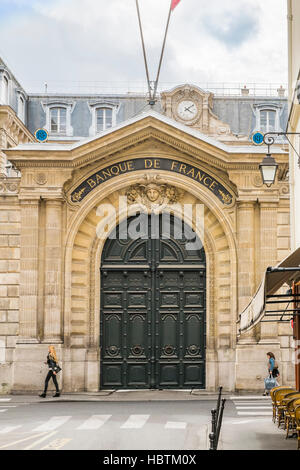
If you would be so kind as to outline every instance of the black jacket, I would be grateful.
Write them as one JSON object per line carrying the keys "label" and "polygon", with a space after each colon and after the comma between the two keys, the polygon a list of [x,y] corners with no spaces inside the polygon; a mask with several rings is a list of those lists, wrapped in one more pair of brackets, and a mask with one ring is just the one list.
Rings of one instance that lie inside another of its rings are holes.
{"label": "black jacket", "polygon": [[47,358],[47,362],[49,369],[53,370],[51,371],[56,371],[58,369],[58,365],[52,357],[48,354]]}

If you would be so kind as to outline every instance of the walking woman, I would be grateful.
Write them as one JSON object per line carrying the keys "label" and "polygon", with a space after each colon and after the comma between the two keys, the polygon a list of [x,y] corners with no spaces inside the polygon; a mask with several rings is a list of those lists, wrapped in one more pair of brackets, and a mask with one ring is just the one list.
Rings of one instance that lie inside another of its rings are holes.
{"label": "walking woman", "polygon": [[[267,354],[268,362],[268,371],[269,377],[271,377],[275,379],[280,375],[278,368],[278,364],[275,358],[275,356],[272,352],[268,352]],[[265,391],[263,395],[265,396],[269,394],[269,390],[265,389]]]}
{"label": "walking woman", "polygon": [[44,364],[48,364],[49,370],[49,371],[45,380],[45,385],[44,392],[40,395],[39,396],[43,398],[47,397],[46,396],[49,381],[52,377],[56,390],[56,394],[52,396],[55,397],[59,397],[60,393],[56,377],[57,374],[61,369],[58,364],[58,361],[56,353],[54,346],[49,346],[48,351],[49,349],[49,352],[47,356],[47,362]]}

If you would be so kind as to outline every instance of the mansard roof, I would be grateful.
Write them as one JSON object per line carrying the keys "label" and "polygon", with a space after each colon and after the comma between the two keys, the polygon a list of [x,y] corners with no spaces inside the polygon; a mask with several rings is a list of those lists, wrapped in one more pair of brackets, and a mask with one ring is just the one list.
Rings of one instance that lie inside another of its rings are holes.
{"label": "mansard roof", "polygon": [[[149,110],[142,113],[92,137],[86,138],[72,144],[50,143],[35,143],[19,145],[10,150],[11,153],[29,151],[61,152],[65,153],[67,151],[71,152],[98,141],[102,141],[108,137],[136,124],[141,124],[140,128],[145,127],[149,127],[155,123],[160,123],[165,124],[178,131],[182,132],[227,154],[262,154],[266,153],[266,148],[255,146],[250,143],[245,145],[228,145],[204,134],[197,130],[176,121],[164,115],[152,110]],[[284,150],[276,148],[275,154],[285,154],[288,153]]]}

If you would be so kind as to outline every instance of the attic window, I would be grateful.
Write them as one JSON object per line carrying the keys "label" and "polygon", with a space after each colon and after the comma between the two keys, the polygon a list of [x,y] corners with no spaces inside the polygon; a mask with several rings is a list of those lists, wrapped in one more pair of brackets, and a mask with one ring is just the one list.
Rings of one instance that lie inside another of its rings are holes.
{"label": "attic window", "polygon": [[45,128],[49,133],[55,137],[66,136],[73,136],[73,128],[71,124],[71,116],[76,104],[75,102],[55,101],[41,103],[46,115],[46,123]]}
{"label": "attic window", "polygon": [[276,131],[276,110],[261,110],[260,113],[260,130],[265,133],[269,132],[273,132]]}
{"label": "attic window", "polygon": [[66,129],[67,109],[62,107],[55,107],[50,109],[50,133],[55,134],[67,135],[66,134]]}
{"label": "attic window", "polygon": [[8,105],[9,103],[9,82],[8,78],[4,75],[3,74],[2,81],[2,92],[1,94],[2,102],[4,105]]}
{"label": "attic window", "polygon": [[94,136],[106,130],[111,128],[116,125],[117,115],[119,108],[119,104],[112,102],[95,102],[89,104],[89,108],[92,116],[92,124],[89,130],[89,135]]}
{"label": "attic window", "polygon": [[98,133],[102,131],[112,127],[113,112],[112,108],[103,108],[105,107],[96,109],[96,132]]}

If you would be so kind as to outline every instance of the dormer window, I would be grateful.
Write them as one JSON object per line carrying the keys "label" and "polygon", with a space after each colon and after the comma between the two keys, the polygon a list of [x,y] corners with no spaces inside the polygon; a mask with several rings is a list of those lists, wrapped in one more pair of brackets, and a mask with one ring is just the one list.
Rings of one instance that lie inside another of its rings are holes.
{"label": "dormer window", "polygon": [[283,109],[281,105],[273,103],[265,103],[259,104],[254,105],[254,109],[256,120],[255,130],[259,131],[263,133],[274,132],[280,132],[281,130],[280,121],[280,117]]}
{"label": "dormer window", "polygon": [[113,112],[112,108],[103,108],[105,107],[96,109],[96,133],[98,133],[112,127]]}
{"label": "dormer window", "polygon": [[1,100],[2,104],[7,105],[9,105],[9,78],[3,73],[1,82]]}
{"label": "dormer window", "polygon": [[17,90],[17,114],[20,120],[24,123],[25,123],[26,109],[26,98],[22,90],[18,89],[20,90]]}
{"label": "dormer window", "polygon": [[53,134],[57,134],[66,135],[67,123],[67,112],[66,108],[61,107],[57,107],[55,108],[51,108],[50,111],[50,133]]}
{"label": "dormer window", "polygon": [[89,107],[92,114],[92,124],[89,131],[90,136],[93,136],[111,128],[116,125],[116,121],[117,113],[119,108],[118,104],[114,103],[106,102],[97,102],[89,104]]}
{"label": "dormer window", "polygon": [[49,133],[51,135],[55,137],[65,136],[69,137],[73,136],[73,128],[71,125],[71,115],[73,111],[75,106],[75,102],[66,102],[52,101],[50,102],[42,103],[44,109],[46,114],[46,124],[44,127]]}
{"label": "dormer window", "polygon": [[276,129],[276,111],[274,110],[262,110],[260,113],[260,129],[263,133],[274,132]]}

